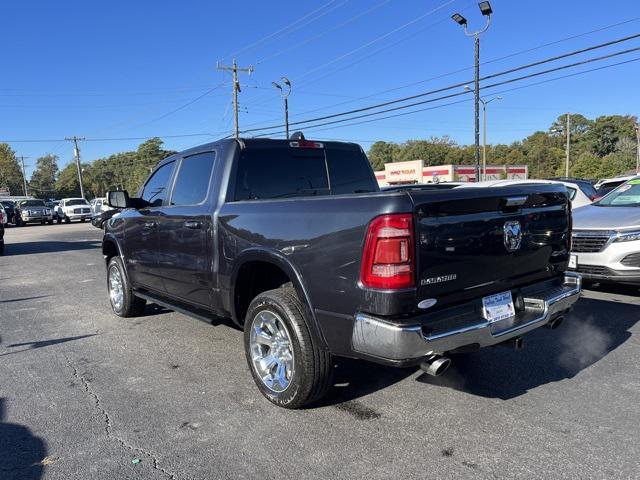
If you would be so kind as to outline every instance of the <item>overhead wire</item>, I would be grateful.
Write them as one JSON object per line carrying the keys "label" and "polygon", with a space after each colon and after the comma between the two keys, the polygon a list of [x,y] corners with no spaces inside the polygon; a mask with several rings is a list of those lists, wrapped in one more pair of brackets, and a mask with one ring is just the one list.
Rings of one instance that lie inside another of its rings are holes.
{"label": "overhead wire", "polygon": [[[304,120],[292,122],[288,125],[294,126],[332,118],[354,114],[408,101],[461,87],[472,82],[468,80],[462,82],[428,91],[359,108]],[[481,77],[481,81],[487,80],[544,64],[566,58],[627,41],[640,37],[639,33],[588,47],[548,58],[505,70]],[[283,124],[274,125],[243,130],[242,133],[250,133],[258,131],[267,130],[283,127]]]}

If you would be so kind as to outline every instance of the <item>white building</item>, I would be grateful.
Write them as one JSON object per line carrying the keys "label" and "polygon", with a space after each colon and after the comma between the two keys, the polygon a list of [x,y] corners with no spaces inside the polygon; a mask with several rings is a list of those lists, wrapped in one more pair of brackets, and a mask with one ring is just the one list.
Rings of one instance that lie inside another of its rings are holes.
{"label": "white building", "polygon": [[[471,165],[445,165],[425,167],[422,160],[386,163],[384,170],[374,172],[380,186],[425,183],[434,183],[455,181],[470,182],[475,181],[475,167]],[[486,180],[513,179],[523,180],[528,178],[528,167],[524,165],[486,165]]]}

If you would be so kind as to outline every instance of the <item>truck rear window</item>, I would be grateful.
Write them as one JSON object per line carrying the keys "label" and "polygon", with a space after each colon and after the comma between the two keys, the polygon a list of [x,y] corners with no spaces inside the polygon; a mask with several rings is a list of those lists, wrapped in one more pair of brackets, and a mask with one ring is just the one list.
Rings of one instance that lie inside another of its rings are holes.
{"label": "truck rear window", "polygon": [[239,160],[236,176],[235,200],[244,200],[267,199],[322,195],[372,192],[379,190],[372,174],[366,157],[357,151],[326,149],[278,148],[251,148],[243,151]]}

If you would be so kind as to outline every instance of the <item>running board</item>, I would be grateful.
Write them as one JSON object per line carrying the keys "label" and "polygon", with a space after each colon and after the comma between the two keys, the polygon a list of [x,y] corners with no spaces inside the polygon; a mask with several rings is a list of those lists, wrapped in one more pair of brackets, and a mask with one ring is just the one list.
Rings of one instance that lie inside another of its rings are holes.
{"label": "running board", "polygon": [[181,303],[172,303],[162,297],[151,294],[152,293],[135,290],[133,294],[148,301],[168,309],[185,315],[204,322],[211,325],[217,325],[230,322],[227,318],[219,316],[213,313],[200,308],[188,306]]}

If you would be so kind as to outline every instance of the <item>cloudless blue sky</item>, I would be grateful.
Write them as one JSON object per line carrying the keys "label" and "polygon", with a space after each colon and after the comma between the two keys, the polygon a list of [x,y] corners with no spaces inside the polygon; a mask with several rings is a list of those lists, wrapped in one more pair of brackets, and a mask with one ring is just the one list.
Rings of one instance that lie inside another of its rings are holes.
{"label": "cloudless blue sky", "polygon": [[[472,69],[386,93],[380,92],[473,66],[473,43],[449,17],[457,10],[469,19],[471,29],[484,23],[475,2],[463,0],[374,0],[238,1],[231,2],[150,0],[95,2],[70,0],[63,2],[15,0],[1,3],[0,141],[50,139],[47,143],[10,143],[17,153],[30,157],[26,162],[32,167],[37,157],[49,152],[59,155],[61,168],[72,159],[71,144],[57,140],[73,135],[95,138],[139,137],[207,133],[212,135],[165,139],[166,148],[180,150],[230,133],[232,124],[230,75],[216,70],[216,60],[228,63],[235,52],[240,66],[255,65],[254,75],[241,77],[241,129],[281,122],[281,99],[270,84],[285,74],[294,83],[290,103],[292,121],[336,112],[472,79]],[[592,0],[526,1],[491,0],[494,12],[491,28],[481,37],[483,62],[634,18],[632,22],[483,65],[482,73],[486,74],[640,32],[640,8],[637,0],[599,1]],[[591,118],[605,114],[638,114],[640,103],[640,61],[501,94],[504,99],[489,106],[489,142],[510,142],[547,127],[561,112],[580,112]],[[354,140],[368,148],[373,140],[401,141],[447,134],[461,144],[473,143],[473,102],[467,102],[391,119],[340,128],[309,130],[306,137]],[[142,140],[84,141],[81,146],[84,161],[135,148]],[[544,79],[640,57],[638,52],[543,77]],[[577,57],[581,59],[640,46],[638,39]],[[531,71],[575,61],[569,58]],[[517,86],[542,80],[538,78],[521,82]],[[199,100],[171,113],[200,96]]]}

